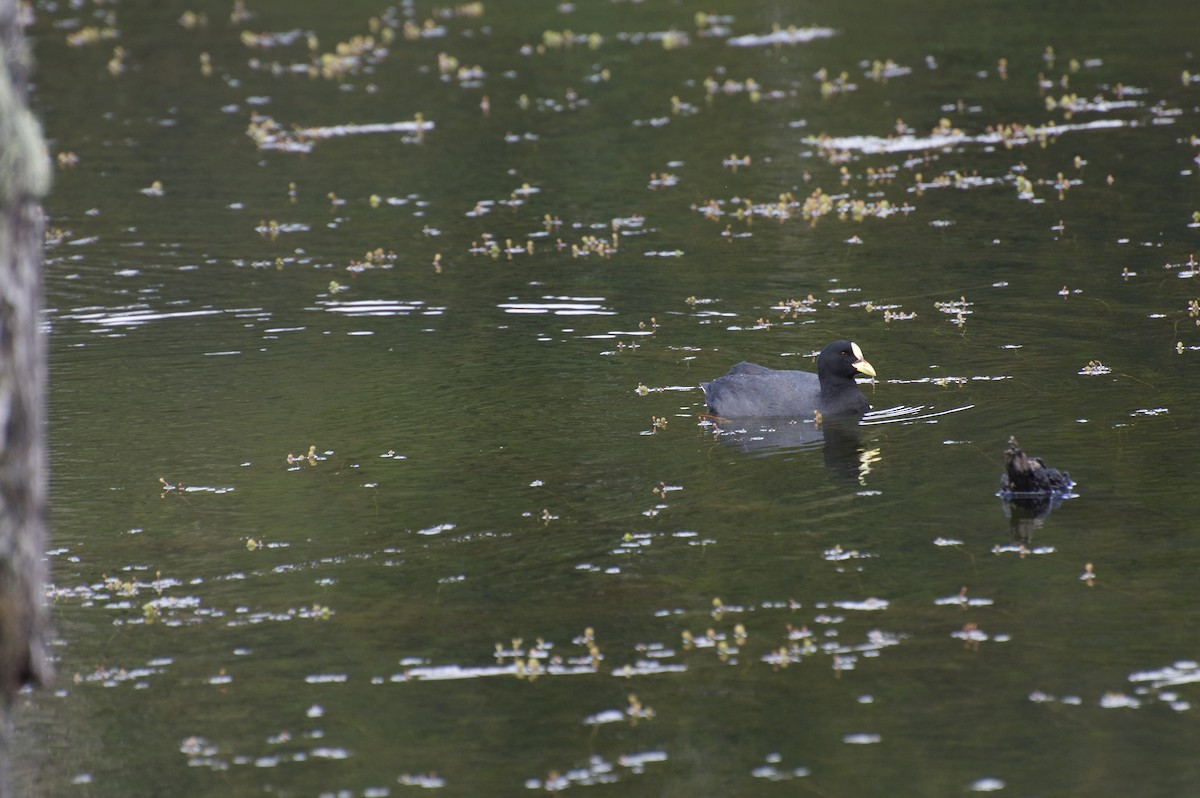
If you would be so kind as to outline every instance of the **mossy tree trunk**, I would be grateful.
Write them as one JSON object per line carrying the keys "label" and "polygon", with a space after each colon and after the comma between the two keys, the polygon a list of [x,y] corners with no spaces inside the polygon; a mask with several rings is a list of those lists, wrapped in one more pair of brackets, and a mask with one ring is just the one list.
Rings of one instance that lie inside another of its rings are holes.
{"label": "mossy tree trunk", "polygon": [[4,706],[4,748],[0,769],[0,797],[11,794],[7,759],[8,709],[17,691],[24,685],[45,683],[51,674],[45,651],[47,617],[44,592],[47,484],[45,457],[45,411],[46,357],[40,326],[42,309],[41,270],[44,239],[41,200],[49,187],[51,168],[41,130],[26,104],[30,67],[29,49],[24,39],[17,0],[0,0],[0,699]]}

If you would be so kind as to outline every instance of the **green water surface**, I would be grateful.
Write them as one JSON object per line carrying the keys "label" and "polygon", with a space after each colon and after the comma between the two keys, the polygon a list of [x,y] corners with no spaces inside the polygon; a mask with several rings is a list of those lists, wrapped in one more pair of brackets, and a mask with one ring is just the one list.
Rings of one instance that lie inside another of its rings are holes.
{"label": "green water surface", "polygon": [[[1195,361],[1199,356],[1200,86],[1193,3],[721,3],[247,3],[33,3],[34,99],[59,166],[48,212],[46,283],[51,358],[52,578],[58,683],[22,698],[14,714],[17,794],[55,796],[285,796],[514,795],[567,789],[604,795],[849,796],[1189,794],[1196,782],[1198,639]],[[696,386],[740,360],[811,370],[811,354],[837,337],[853,337],[880,374],[867,396],[883,415],[842,446],[801,422],[713,429]],[[1008,436],[1075,477],[1079,496],[1019,528],[995,494]]]}

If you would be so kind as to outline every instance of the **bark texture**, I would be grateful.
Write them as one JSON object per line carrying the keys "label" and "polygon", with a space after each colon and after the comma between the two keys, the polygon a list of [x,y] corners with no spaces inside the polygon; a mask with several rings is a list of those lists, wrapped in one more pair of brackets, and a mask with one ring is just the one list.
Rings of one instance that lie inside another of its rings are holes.
{"label": "bark texture", "polygon": [[41,327],[42,300],[41,271],[44,240],[41,200],[49,189],[51,170],[42,130],[27,105],[27,91],[31,61],[16,0],[0,0],[0,698],[7,707],[22,685],[47,683],[51,673],[46,653],[47,613],[45,602],[45,543],[47,532],[47,487],[45,437],[46,354]]}

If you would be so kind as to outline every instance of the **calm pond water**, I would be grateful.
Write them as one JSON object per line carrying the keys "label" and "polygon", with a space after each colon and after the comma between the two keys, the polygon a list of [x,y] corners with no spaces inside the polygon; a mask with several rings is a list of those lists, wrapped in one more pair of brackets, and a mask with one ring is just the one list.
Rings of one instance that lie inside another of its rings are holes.
{"label": "calm pond water", "polygon": [[[566,789],[604,795],[1181,795],[1195,789],[1199,646],[1195,372],[1200,352],[1200,79],[1194,2],[994,5],[805,3],[403,4],[284,2],[167,4],[34,2],[35,98],[60,168],[48,211],[47,322],[51,337],[52,569],[58,684],[23,696],[15,714],[18,794],[54,796],[286,796],[515,795]],[[811,354],[836,337],[853,337],[880,374],[867,392],[878,413],[857,430],[814,430],[811,423],[712,427],[697,386],[740,360],[811,369]],[[995,496],[1008,436],[1076,478],[1078,494],[1035,520]]]}

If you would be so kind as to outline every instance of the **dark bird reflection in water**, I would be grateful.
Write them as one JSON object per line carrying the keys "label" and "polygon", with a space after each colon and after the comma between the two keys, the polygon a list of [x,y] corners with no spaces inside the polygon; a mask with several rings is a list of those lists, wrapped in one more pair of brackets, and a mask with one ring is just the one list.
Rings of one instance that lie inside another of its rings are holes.
{"label": "dark bird reflection in water", "polygon": [[1000,490],[997,494],[1002,500],[1002,508],[1010,523],[1010,529],[1015,540],[1024,545],[1031,543],[1034,530],[1041,526],[1045,518],[1066,499],[1078,496],[1072,491],[1076,484],[1067,473],[1045,465],[1041,458],[1028,455],[1021,450],[1015,437],[1010,437],[1005,454],[1005,471],[1001,476]]}
{"label": "dark bird reflection in water", "polygon": [[729,419],[708,415],[703,423],[709,427],[720,443],[737,448],[751,456],[762,456],[781,452],[822,449],[826,468],[831,476],[853,480],[865,486],[866,477],[881,458],[881,450],[862,443],[863,432],[879,425],[926,423],[945,415],[970,410],[974,405],[967,405],[936,411],[922,406],[899,406],[867,413],[861,420],[856,416],[824,416],[817,422],[815,416],[811,418],[755,418]]}
{"label": "dark bird reflection in water", "polygon": [[864,484],[873,464],[880,459],[879,449],[866,449],[861,442],[862,427],[856,417],[825,418],[819,426],[811,420],[787,419],[742,419],[735,421],[716,419],[710,422],[713,433],[720,444],[735,447],[753,458],[792,451],[822,449],[826,469],[831,476]]}

